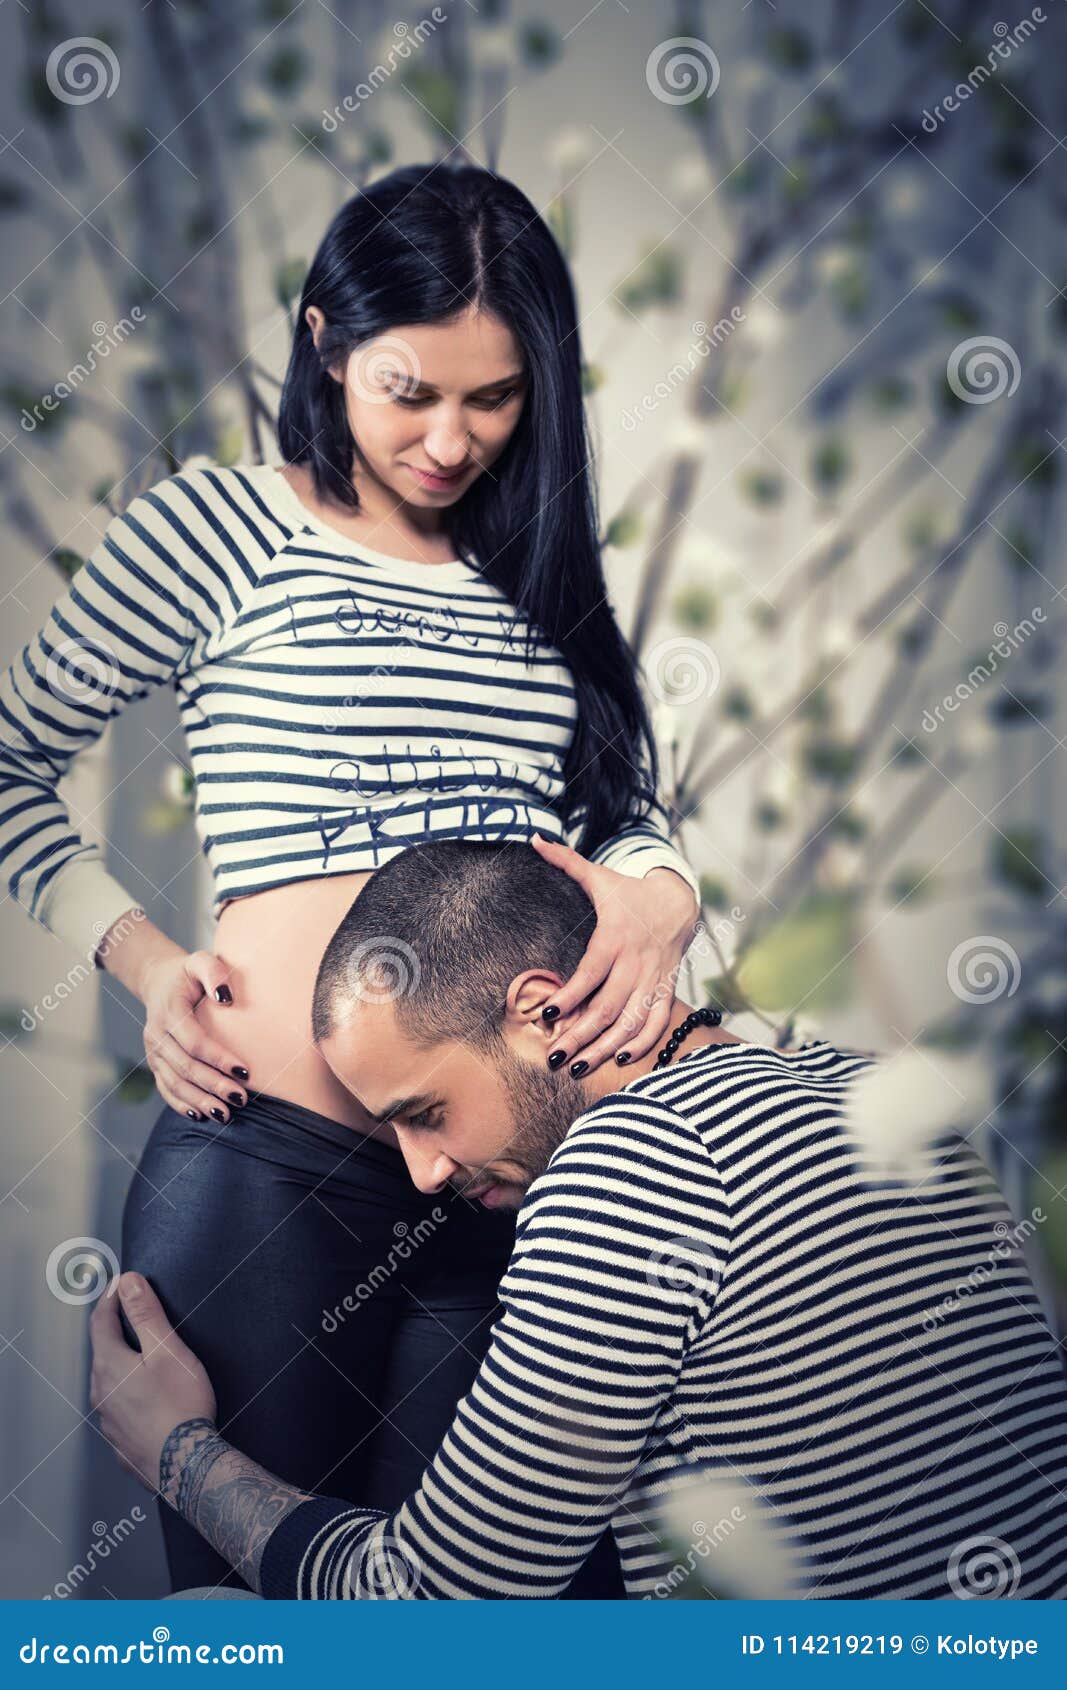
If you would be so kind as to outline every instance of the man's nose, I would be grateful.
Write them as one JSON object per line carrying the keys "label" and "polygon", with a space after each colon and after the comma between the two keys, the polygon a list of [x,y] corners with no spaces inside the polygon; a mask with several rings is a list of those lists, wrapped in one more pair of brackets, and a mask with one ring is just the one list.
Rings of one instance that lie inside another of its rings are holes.
{"label": "man's nose", "polygon": [[399,1129],[397,1136],[411,1179],[419,1191],[427,1195],[435,1194],[444,1187],[459,1168],[459,1164],[441,1152],[410,1144]]}

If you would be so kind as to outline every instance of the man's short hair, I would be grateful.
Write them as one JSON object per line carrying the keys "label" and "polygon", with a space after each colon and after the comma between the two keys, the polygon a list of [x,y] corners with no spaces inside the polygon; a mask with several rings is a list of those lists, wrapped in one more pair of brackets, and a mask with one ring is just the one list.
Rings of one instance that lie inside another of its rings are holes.
{"label": "man's short hair", "polygon": [[507,990],[515,976],[533,968],[550,969],[566,981],[579,964],[596,925],[595,909],[584,891],[566,873],[545,863],[531,846],[444,841],[410,848],[383,865],[360,892],[328,944],[319,969],[313,998],[312,1029],[315,1042],[328,1038],[362,1000],[393,1000],[398,1028],[416,1045],[425,1049],[442,1042],[460,1042],[484,1051],[500,1048]]}

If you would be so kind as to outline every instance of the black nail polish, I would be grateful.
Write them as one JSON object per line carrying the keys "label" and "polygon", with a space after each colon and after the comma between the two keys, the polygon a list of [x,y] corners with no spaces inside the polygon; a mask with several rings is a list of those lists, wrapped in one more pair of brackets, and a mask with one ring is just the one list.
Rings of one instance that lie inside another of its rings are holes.
{"label": "black nail polish", "polygon": [[244,1067],[240,1065],[235,1065],[231,1070],[232,1075],[239,1080],[247,1082],[250,1076],[248,1070]]}
{"label": "black nail polish", "polygon": [[554,1005],[549,1005],[544,1008],[541,1013],[542,1020],[550,1023],[554,1021],[558,1018],[560,1011],[558,1006]]}
{"label": "black nail polish", "polygon": [[215,1120],[221,1124],[225,1124],[226,1118],[222,1110],[218,1108],[212,1107],[209,1112]]}
{"label": "black nail polish", "polygon": [[581,1078],[588,1068],[588,1063],[584,1060],[580,1059],[571,1065],[570,1072],[575,1079]]}
{"label": "black nail polish", "polygon": [[548,1058],[548,1067],[553,1070],[558,1069],[561,1064],[567,1060],[566,1052],[562,1050],[556,1050]]}
{"label": "black nail polish", "polygon": [[237,1107],[243,1107],[244,1100],[240,1093],[227,1093],[230,1103]]}
{"label": "black nail polish", "polygon": [[228,1005],[233,1002],[231,990],[226,984],[218,986],[215,990],[214,995],[219,1004]]}
{"label": "black nail polish", "polygon": [[627,1051],[621,1051],[616,1054],[616,1063],[621,1066],[627,1064],[631,1059],[631,1053]]}
{"label": "black nail polish", "polygon": [[185,1112],[188,1118],[194,1121],[201,1121],[203,1118],[200,1113],[189,1107]]}

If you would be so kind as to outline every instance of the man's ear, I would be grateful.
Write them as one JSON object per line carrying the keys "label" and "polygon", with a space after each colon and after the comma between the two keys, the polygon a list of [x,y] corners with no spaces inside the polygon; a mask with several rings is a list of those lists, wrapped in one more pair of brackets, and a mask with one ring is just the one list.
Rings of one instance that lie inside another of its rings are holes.
{"label": "man's ear", "polygon": [[564,983],[559,973],[546,969],[529,971],[515,977],[509,988],[506,1000],[505,1027],[527,1035],[532,1031],[541,1035],[547,1044],[561,1027],[580,1013],[576,1010],[571,1018],[563,1017],[547,1022],[542,1019],[541,1012]]}

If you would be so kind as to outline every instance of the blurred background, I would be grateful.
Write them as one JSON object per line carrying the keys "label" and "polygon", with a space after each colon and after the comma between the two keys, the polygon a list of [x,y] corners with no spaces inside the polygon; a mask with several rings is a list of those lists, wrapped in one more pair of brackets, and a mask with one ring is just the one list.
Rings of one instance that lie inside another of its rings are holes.
{"label": "blurred background", "polygon": [[[702,878],[708,938],[695,947],[681,995],[726,1004],[734,1032],[775,1044],[817,1035],[891,1057],[885,1129],[907,1135],[954,1119],[999,1172],[1051,1319],[1063,1330],[1067,1280],[1067,929],[1061,688],[1067,296],[1063,6],[957,0],[754,0],[684,5],[447,3],[415,12],[372,0],[164,0],[74,8],[40,1],[0,12],[5,116],[0,164],[3,266],[0,428],[5,662],[33,634],[115,510],[190,459],[276,460],[272,422],[302,275],[330,215],[359,186],[399,163],[476,161],[515,179],[553,226],[577,282],[610,594],[643,663],[680,844]],[[156,1109],[135,1003],[5,900],[0,908],[3,1126],[0,1135],[0,1596],[90,1599],[156,1595],[167,1587],[154,1505],[117,1467],[86,1415],[87,1311],[113,1268],[124,1194]],[[186,759],[169,690],[139,703],[78,766],[67,788],[72,809],[155,921],[187,945],[210,942],[209,892],[193,829]]]}

